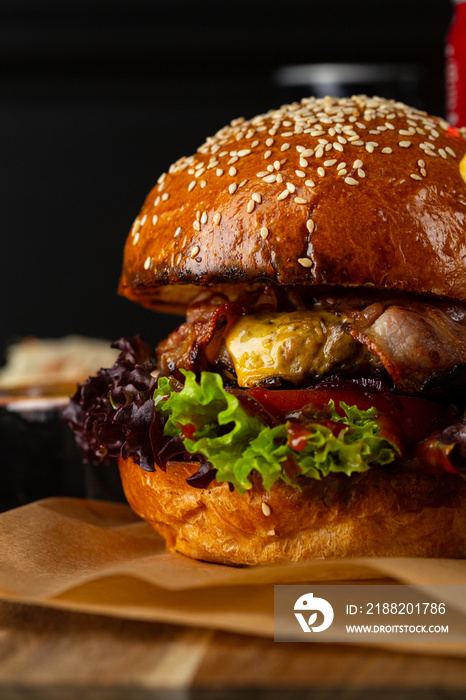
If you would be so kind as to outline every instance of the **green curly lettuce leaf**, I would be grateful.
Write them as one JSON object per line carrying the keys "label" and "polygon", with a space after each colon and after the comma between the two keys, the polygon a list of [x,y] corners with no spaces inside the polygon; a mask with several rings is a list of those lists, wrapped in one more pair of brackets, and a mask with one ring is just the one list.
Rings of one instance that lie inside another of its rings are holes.
{"label": "green curly lettuce leaf", "polygon": [[[249,414],[242,406],[238,398],[224,389],[220,375],[202,371],[200,382],[196,381],[194,373],[181,370],[185,376],[185,387],[179,392],[173,390],[168,377],[160,378],[154,395],[155,407],[165,418],[164,434],[171,437],[185,435],[183,442],[187,452],[204,456],[215,470],[217,482],[230,482],[241,493],[253,486],[248,478],[254,469],[261,475],[264,488],[268,491],[279,478],[297,487],[298,483],[287,474],[286,462],[292,460],[297,474],[318,480],[332,472],[352,473],[366,471],[374,464],[384,465],[394,461],[397,448],[391,442],[380,436],[376,408],[364,411],[340,402],[343,417],[337,413],[333,401],[329,403],[325,415],[309,413],[309,422],[305,426],[308,432],[304,449],[297,451],[292,448],[290,442],[289,423],[271,427],[267,426],[258,416]],[[343,424],[337,435],[326,425],[319,423],[319,419]]]}

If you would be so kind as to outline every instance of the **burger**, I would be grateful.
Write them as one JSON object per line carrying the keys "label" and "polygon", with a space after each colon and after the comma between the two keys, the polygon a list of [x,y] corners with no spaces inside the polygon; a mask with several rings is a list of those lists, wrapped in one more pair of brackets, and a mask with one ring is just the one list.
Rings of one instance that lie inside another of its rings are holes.
{"label": "burger", "polygon": [[347,98],[306,99],[249,119],[236,119],[204,143],[195,154],[178,160],[159,178],[134,223],[125,246],[119,294],[150,309],[185,314],[187,319],[153,350],[138,337],[117,341],[118,362],[80,385],[65,414],[88,461],[117,459],[128,504],[165,538],[168,549],[202,560],[239,566],[332,557],[379,556],[465,557],[466,553],[466,138],[442,119],[391,100],[358,96]]}

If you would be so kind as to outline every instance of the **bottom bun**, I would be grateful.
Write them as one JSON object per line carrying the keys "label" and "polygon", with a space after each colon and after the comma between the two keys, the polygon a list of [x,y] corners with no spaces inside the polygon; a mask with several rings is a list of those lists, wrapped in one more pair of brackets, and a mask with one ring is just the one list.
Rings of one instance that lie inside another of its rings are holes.
{"label": "bottom bun", "polygon": [[165,472],[158,467],[155,472],[143,471],[134,461],[121,459],[119,463],[124,491],[133,510],[152,525],[166,540],[167,550],[179,552],[196,559],[234,565],[247,565],[302,561],[316,558],[382,556],[443,557],[466,557],[466,482],[454,475],[436,476],[398,469],[373,468],[367,472],[350,476],[334,473],[319,481],[309,479],[300,491],[281,482],[275,484],[268,493],[256,481],[250,490],[241,495],[226,484],[213,481],[206,490],[192,487],[185,480],[199,469],[198,463],[171,462]]}

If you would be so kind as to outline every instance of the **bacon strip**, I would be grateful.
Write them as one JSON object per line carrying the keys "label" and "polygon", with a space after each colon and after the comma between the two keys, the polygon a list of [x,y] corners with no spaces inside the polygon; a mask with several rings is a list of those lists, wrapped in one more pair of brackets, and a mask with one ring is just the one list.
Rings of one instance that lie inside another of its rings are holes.
{"label": "bacon strip", "polygon": [[[178,369],[195,370],[200,371],[208,368],[215,363],[220,352],[220,344],[224,334],[230,324],[234,323],[241,314],[242,310],[240,304],[226,301],[217,294],[209,303],[190,308],[187,322],[181,325],[159,344],[157,349],[158,365],[162,375],[172,374]],[[221,328],[221,332],[215,333]],[[214,336],[217,336],[217,343]],[[208,351],[205,346],[209,346]]]}
{"label": "bacon strip", "polygon": [[446,313],[433,305],[423,304],[384,304],[378,301],[362,311],[352,313],[353,322],[346,331],[378,356],[387,371],[392,377],[399,390],[409,393],[417,393],[421,388],[423,383],[434,373],[452,369],[456,365],[466,362],[466,326],[454,320]]}

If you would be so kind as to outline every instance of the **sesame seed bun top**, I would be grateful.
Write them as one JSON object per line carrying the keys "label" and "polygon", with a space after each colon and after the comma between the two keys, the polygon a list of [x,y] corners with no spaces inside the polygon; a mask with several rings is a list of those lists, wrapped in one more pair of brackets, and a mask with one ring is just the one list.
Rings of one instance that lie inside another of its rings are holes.
{"label": "sesame seed bun top", "polygon": [[466,300],[466,139],[445,121],[398,102],[375,97],[357,96],[350,98],[305,99],[248,120],[238,119],[208,139],[193,156],[180,158],[160,179],[148,196],[126,242],[119,293],[144,305],[162,310],[182,311],[202,285],[269,283],[283,285],[366,285],[409,292],[430,293]]}

